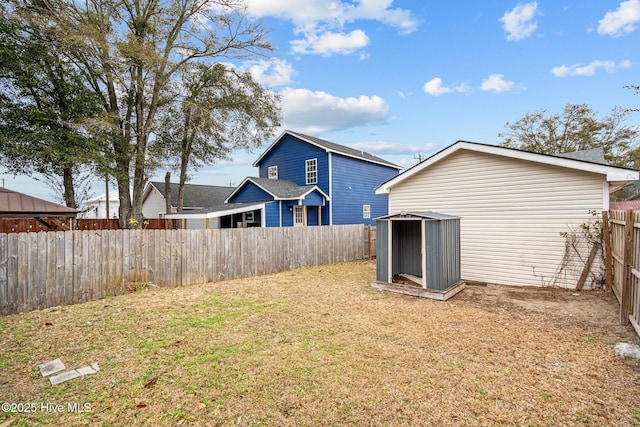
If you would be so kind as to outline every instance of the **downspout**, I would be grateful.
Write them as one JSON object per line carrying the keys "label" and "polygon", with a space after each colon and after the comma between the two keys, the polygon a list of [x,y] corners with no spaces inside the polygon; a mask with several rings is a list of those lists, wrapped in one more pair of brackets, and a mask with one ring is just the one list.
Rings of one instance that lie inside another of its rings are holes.
{"label": "downspout", "polygon": [[328,151],[328,158],[329,180],[329,190],[328,188],[330,201],[328,202],[329,204],[329,225],[333,225],[333,205],[332,180],[333,182],[332,173],[332,153]]}

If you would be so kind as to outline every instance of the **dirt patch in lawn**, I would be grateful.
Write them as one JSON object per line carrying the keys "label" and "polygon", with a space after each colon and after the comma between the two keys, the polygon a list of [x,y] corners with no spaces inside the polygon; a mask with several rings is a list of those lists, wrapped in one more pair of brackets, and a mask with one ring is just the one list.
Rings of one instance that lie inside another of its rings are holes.
{"label": "dirt patch in lawn", "polygon": [[[69,307],[0,317],[0,396],[4,402],[35,405],[0,412],[0,426],[60,425],[247,426],[385,425],[528,426],[582,425],[615,426],[640,424],[640,368],[637,361],[614,356],[613,343],[636,339],[631,330],[616,324],[617,308],[610,294],[498,287],[470,287],[446,302],[429,300],[374,289],[375,263],[362,261],[174,289],[145,288],[134,293]],[[98,362],[101,371],[54,386],[41,376],[37,365],[57,358],[71,369]]]}
{"label": "dirt patch in lawn", "polygon": [[588,328],[596,330],[602,335],[613,341],[624,339],[632,342],[637,340],[638,336],[630,325],[621,325],[619,319],[620,306],[615,296],[611,292],[599,291],[579,291],[555,288],[513,287],[489,284],[467,286],[464,291],[454,298],[459,301],[478,306],[488,310],[498,310],[507,311],[524,316],[538,314],[548,321],[569,328]]}

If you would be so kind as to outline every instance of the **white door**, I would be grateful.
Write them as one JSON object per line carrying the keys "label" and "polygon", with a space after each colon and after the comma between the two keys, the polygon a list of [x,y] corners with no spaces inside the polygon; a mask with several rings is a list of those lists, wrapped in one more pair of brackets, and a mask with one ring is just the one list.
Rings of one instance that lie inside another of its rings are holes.
{"label": "white door", "polygon": [[293,209],[294,222],[294,226],[304,226],[306,225],[305,210],[305,206],[294,206]]}

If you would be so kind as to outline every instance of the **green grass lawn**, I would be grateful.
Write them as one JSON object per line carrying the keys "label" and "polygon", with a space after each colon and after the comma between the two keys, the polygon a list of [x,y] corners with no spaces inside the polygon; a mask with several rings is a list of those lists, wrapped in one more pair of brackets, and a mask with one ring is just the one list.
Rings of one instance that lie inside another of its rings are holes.
{"label": "green grass lawn", "polygon": [[[375,275],[375,263],[363,261],[203,285],[170,289],[146,288],[134,293],[69,307],[0,317],[0,402],[33,403],[34,413],[0,412],[0,427],[38,425],[192,425],[196,426],[413,425],[492,425],[553,426],[561,425],[626,426],[640,425],[640,370],[637,363],[615,358],[610,336],[605,337],[597,326],[552,321],[547,315],[479,305],[461,298],[442,302],[377,291],[369,286]],[[100,372],[53,386],[38,373],[38,364],[60,357],[68,369],[99,363]],[[58,405],[65,407],[61,413],[45,411]],[[75,404],[87,412],[68,411]]]}

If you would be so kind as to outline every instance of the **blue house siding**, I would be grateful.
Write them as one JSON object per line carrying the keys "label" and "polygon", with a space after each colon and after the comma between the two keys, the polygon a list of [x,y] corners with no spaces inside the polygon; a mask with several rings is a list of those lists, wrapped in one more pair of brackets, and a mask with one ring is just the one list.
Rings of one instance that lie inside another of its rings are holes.
{"label": "blue house siding", "polygon": [[316,226],[321,224],[318,224],[318,208],[314,206],[308,206],[307,209],[307,225],[310,226]]}
{"label": "blue house siding", "polygon": [[289,202],[285,202],[283,201],[281,205],[282,205],[282,212],[281,210],[282,218],[282,226],[285,227],[293,226],[293,206],[298,203]]}
{"label": "blue house siding", "polygon": [[280,227],[279,216],[279,207],[280,203],[275,201],[273,202],[266,203],[264,216],[265,226],[268,227]]}
{"label": "blue house siding", "polygon": [[[339,225],[344,224],[362,223],[366,225],[375,225],[374,218],[386,215],[388,211],[387,195],[375,195],[375,187],[397,175],[399,170],[388,167],[340,155],[334,153],[332,157],[333,173],[333,192],[332,196],[333,210],[333,224]],[[371,214],[369,219],[363,219],[363,205],[370,205]]]}
{"label": "blue house siding", "polygon": [[268,178],[268,170],[269,166],[278,166],[278,179],[283,180],[289,180],[301,186],[307,185],[306,180],[306,160],[313,159],[317,159],[318,187],[324,192],[328,194],[329,187],[328,162],[328,155],[325,150],[298,139],[290,135],[285,135],[266,155],[258,164],[259,170],[259,177],[264,178]]}
{"label": "blue house siding", "polygon": [[324,197],[316,190],[315,189],[312,193],[308,194],[302,202],[303,205],[312,206],[320,206],[324,205]]}
{"label": "blue house siding", "polygon": [[234,203],[248,202],[261,201],[273,200],[273,196],[272,196],[251,182],[249,182],[228,201]]}

